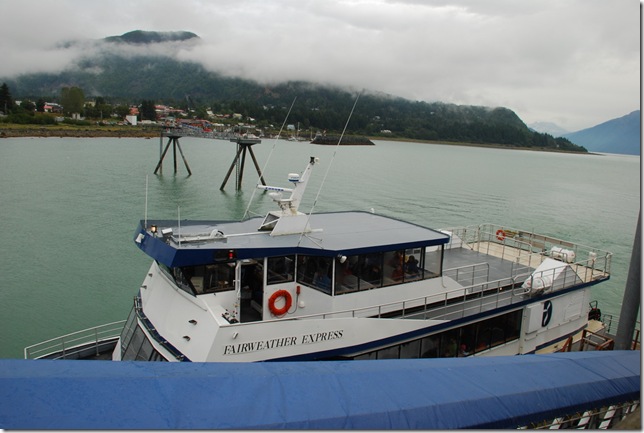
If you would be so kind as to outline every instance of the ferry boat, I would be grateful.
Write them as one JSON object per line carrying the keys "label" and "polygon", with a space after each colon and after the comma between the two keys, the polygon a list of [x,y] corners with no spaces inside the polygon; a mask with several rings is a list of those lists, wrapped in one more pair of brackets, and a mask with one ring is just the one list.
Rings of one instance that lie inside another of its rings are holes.
{"label": "ferry boat", "polygon": [[[290,188],[257,185],[268,192],[278,207],[265,215],[240,221],[196,221],[142,220],[134,235],[135,245],[153,260],[139,290],[127,321],[109,326],[121,330],[118,336],[97,337],[91,348],[80,343],[75,346],[96,355],[107,349],[113,360],[233,362],[375,359],[511,355],[560,350],[571,337],[587,329],[591,287],[609,279],[612,253],[520,229],[490,224],[437,230],[370,212],[357,211],[305,214],[298,208],[318,158],[312,157],[302,173],[289,173]],[[53,340],[25,349],[25,358],[84,357],[88,354],[68,347],[52,352]]]}

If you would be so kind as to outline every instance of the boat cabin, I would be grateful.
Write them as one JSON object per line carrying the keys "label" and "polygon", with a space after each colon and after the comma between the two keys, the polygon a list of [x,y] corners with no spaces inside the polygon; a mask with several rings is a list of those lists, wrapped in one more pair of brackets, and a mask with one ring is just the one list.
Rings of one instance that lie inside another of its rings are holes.
{"label": "boat cabin", "polygon": [[[234,320],[253,321],[284,316],[291,308],[283,309],[304,291],[314,291],[319,312],[325,311],[319,308],[325,305],[329,312],[336,303],[333,298],[347,296],[365,291],[404,284],[440,276],[442,272],[444,246],[450,239],[449,235],[432,229],[367,212],[340,212],[310,215],[308,223],[314,229],[309,232],[274,236],[268,231],[257,230],[261,225],[261,217],[241,222],[193,222],[180,225],[175,221],[149,221],[147,231],[142,220],[138,233],[149,234],[140,238],[138,246],[156,260],[159,267],[179,288],[191,296],[200,297],[214,294],[230,299],[227,308]],[[271,301],[271,296],[279,290],[282,295]],[[241,307],[243,313],[240,318],[235,305]]]}

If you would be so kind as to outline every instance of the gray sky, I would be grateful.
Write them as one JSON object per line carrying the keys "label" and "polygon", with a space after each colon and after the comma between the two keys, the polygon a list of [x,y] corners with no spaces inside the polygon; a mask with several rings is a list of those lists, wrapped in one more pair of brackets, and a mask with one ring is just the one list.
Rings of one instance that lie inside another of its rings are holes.
{"label": "gray sky", "polygon": [[303,80],[365,88],[411,99],[471,105],[502,106],[512,109],[528,124],[539,121],[553,122],[570,131],[582,130],[640,108],[640,2],[635,0],[331,0],[100,0],[0,0],[0,11],[3,17],[0,29],[0,76],[5,77],[25,72],[56,71],[70,64],[93,45],[89,43],[65,47],[61,42],[73,40],[95,40],[133,30],[192,31],[201,37],[201,41],[186,48],[167,47],[167,54],[203,63],[210,70],[265,82]]}

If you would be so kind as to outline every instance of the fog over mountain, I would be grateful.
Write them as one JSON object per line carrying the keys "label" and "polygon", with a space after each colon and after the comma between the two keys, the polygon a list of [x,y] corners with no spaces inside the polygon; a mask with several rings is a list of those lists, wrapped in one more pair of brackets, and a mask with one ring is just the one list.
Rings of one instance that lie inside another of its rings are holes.
{"label": "fog over mountain", "polygon": [[[28,73],[57,73],[79,64],[95,49],[126,55],[148,51],[180,61],[198,63],[207,71],[239,79],[249,79],[264,84],[299,81],[378,91],[416,101],[440,101],[460,105],[508,107],[529,123],[546,120],[572,131],[588,127],[639,107],[640,61],[640,6],[638,2],[595,0],[540,0],[521,2],[514,0],[477,1],[409,0],[336,0],[305,2],[298,0],[243,0],[239,1],[163,0],[93,2],[76,0],[2,2],[3,24],[0,28],[0,49],[4,56],[0,66],[0,79]],[[134,29],[163,31],[184,30],[200,36],[189,40],[141,44],[105,43],[105,35],[120,35]],[[59,41],[86,41],[65,44]]]}
{"label": "fog over mountain", "polygon": [[527,125],[529,127],[534,130],[538,132],[547,133],[555,137],[561,136],[566,133],[571,132],[564,129],[552,122],[535,122]]}

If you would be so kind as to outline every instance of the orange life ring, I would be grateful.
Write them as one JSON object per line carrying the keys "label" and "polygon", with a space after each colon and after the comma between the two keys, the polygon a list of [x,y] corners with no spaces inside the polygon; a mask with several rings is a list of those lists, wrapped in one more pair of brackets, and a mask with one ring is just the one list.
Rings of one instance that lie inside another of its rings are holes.
{"label": "orange life ring", "polygon": [[505,239],[506,235],[504,231],[500,229],[496,231],[496,236],[499,241],[503,241]]}
{"label": "orange life ring", "polygon": [[[284,290],[279,290],[274,292],[269,299],[268,304],[269,309],[273,315],[278,316],[284,315],[290,308],[292,304],[292,296],[288,291]],[[281,308],[277,308],[275,305],[276,300],[281,297],[285,298],[284,299],[284,306]]]}

